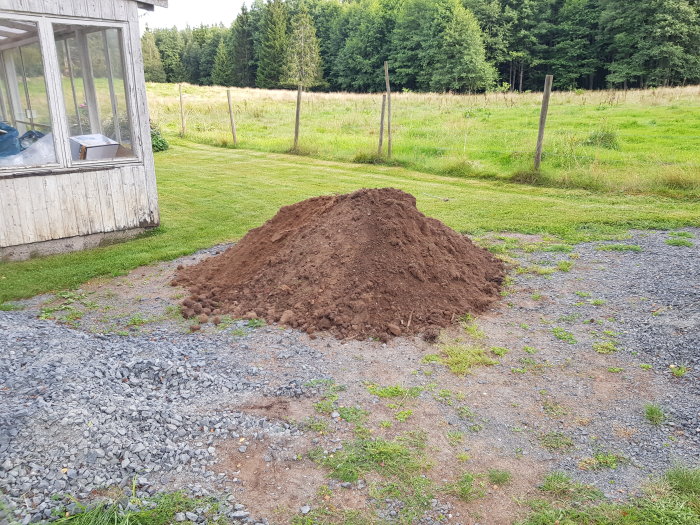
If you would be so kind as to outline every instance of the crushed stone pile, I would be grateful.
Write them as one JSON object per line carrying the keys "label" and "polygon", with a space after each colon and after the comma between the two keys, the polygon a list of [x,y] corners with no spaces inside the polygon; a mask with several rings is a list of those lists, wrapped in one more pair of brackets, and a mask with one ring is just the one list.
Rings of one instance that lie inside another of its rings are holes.
{"label": "crushed stone pile", "polygon": [[499,297],[499,287],[506,273],[502,262],[441,222],[419,213],[414,196],[393,188],[359,190],[348,194],[316,197],[283,208],[267,223],[248,232],[241,241],[223,253],[178,271],[172,284],[187,287],[192,295],[182,302],[184,316],[206,322],[224,314],[236,317],[259,318],[301,329],[309,333],[328,331],[340,338],[362,339],[372,337],[385,341],[392,336],[436,332],[437,327],[445,327],[464,314],[482,312]]}

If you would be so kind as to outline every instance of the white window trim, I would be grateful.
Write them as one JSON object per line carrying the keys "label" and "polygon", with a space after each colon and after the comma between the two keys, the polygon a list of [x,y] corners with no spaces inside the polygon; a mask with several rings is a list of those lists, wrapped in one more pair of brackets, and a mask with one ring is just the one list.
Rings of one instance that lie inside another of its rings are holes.
{"label": "white window trim", "polygon": [[[19,14],[12,12],[0,11],[0,18],[36,23],[43,63],[48,103],[57,162],[36,166],[14,166],[0,167],[0,178],[11,178],[18,175],[43,175],[63,171],[82,171],[94,167],[101,170],[110,166],[137,165],[144,165],[143,139],[140,135],[145,128],[141,124],[141,118],[138,111],[136,80],[133,62],[127,58],[133,57],[131,27],[130,22],[91,20],[81,18],[46,16],[32,16]],[[124,78],[125,96],[132,139],[131,146],[133,157],[94,161],[84,161],[74,162],[71,155],[69,139],[70,134],[64,97],[62,89],[62,80],[53,28],[53,24],[67,24],[120,29],[121,50]]]}

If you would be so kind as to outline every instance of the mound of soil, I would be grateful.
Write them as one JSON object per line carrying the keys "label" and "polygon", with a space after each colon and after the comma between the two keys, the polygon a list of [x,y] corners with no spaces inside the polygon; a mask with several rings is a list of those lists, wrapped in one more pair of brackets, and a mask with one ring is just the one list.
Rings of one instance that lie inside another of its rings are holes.
{"label": "mound of soil", "polygon": [[183,315],[205,322],[213,316],[229,314],[235,317],[260,318],[313,332],[328,331],[341,338],[379,338],[424,332],[448,325],[461,315],[482,312],[496,299],[505,273],[503,264],[487,251],[475,245],[466,237],[417,211],[415,197],[396,189],[361,189],[349,194],[313,198],[280,209],[276,216],[260,227],[249,231],[241,241],[223,253],[177,272],[173,285],[187,286],[192,296],[183,301]]}

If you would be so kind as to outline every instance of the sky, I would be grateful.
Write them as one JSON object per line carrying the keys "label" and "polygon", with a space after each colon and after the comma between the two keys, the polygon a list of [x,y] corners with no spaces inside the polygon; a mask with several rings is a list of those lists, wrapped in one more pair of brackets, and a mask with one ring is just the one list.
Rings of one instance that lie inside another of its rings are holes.
{"label": "sky", "polygon": [[153,13],[141,11],[140,26],[143,30],[146,24],[151,28],[171,27],[175,26],[182,29],[188,26],[195,27],[202,24],[209,25],[222,23],[226,26],[230,26],[245,0],[170,0],[168,9],[156,7]]}

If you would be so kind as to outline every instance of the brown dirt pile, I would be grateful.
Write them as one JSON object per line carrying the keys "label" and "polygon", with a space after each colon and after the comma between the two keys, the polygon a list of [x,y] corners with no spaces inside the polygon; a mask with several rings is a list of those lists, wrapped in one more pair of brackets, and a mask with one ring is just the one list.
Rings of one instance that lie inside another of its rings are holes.
{"label": "brown dirt pile", "polygon": [[482,312],[496,299],[504,276],[504,265],[489,253],[439,221],[425,216],[417,210],[415,197],[396,189],[361,189],[349,194],[313,198],[280,209],[276,216],[260,227],[249,231],[243,239],[224,253],[178,271],[173,284],[187,287],[193,295],[183,301],[183,314],[205,322],[212,316],[229,314],[235,317],[257,317],[313,332],[326,330],[341,338],[380,338],[431,331],[448,325],[461,315]]}

